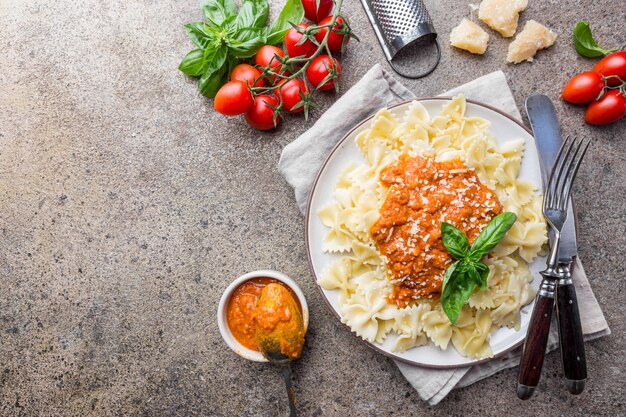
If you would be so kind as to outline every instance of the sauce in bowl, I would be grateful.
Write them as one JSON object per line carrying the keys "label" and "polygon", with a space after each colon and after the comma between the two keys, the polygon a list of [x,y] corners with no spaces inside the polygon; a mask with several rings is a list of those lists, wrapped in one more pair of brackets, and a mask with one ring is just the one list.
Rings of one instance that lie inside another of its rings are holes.
{"label": "sauce in bowl", "polygon": [[[265,277],[255,277],[244,282],[235,289],[231,296],[226,308],[227,316],[227,324],[234,338],[240,343],[247,348],[255,351],[259,351],[255,337],[257,322],[255,318],[255,312],[258,300],[262,290],[270,283],[275,283],[283,286],[289,291],[296,302],[299,310],[302,312],[302,308],[296,295],[291,288],[276,279]],[[264,323],[271,318],[259,317],[259,321]]]}

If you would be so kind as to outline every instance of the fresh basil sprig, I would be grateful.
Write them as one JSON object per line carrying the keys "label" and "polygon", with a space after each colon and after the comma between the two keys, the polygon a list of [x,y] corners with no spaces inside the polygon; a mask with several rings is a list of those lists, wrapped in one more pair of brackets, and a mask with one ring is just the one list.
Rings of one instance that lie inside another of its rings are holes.
{"label": "fresh basil sprig", "polygon": [[578,22],[574,28],[573,37],[574,46],[580,55],[591,58],[601,56],[615,51],[618,49],[613,49],[607,50],[600,47],[593,38],[589,23],[590,22]]}
{"label": "fresh basil sprig", "polygon": [[199,90],[204,95],[213,98],[221,86],[227,81],[232,70],[240,60],[253,56],[264,45],[278,44],[291,26],[290,22],[300,23],[305,15],[301,0],[288,0],[276,19],[270,26],[266,26],[269,13],[269,4],[267,0],[244,0],[238,10],[234,0],[203,0],[202,7],[206,22],[194,22],[184,26],[191,40],[197,48],[187,54],[179,65],[179,70],[188,75],[199,77]]}
{"label": "fresh basil sprig", "polygon": [[514,213],[504,212],[494,217],[481,232],[470,248],[466,235],[450,223],[442,222],[441,227],[442,240],[446,249],[457,261],[448,267],[444,275],[442,288],[441,303],[444,311],[452,324],[456,323],[461,310],[477,287],[483,290],[487,287],[487,280],[489,273],[489,267],[481,261],[500,241],[515,222],[517,217]]}

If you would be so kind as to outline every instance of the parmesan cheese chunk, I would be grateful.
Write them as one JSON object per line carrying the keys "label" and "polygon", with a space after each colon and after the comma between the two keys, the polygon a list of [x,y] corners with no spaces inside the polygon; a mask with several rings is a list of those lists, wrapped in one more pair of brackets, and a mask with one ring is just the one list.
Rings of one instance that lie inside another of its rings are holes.
{"label": "parmesan cheese chunk", "polygon": [[547,48],[554,44],[557,35],[549,29],[534,20],[529,20],[524,27],[522,31],[518,34],[513,42],[509,45],[507,61],[513,63],[519,63],[525,60],[531,61],[538,50]]}
{"label": "parmesan cheese chunk", "polygon": [[489,38],[489,36],[481,27],[467,19],[463,18],[460,24],[453,29],[450,34],[450,44],[455,47],[477,54],[482,54],[486,51]]}
{"label": "parmesan cheese chunk", "polygon": [[510,37],[514,35],[516,31],[518,23],[519,12],[523,11],[528,6],[528,0],[483,0],[479,7],[479,19],[493,29],[498,32],[504,37]]}

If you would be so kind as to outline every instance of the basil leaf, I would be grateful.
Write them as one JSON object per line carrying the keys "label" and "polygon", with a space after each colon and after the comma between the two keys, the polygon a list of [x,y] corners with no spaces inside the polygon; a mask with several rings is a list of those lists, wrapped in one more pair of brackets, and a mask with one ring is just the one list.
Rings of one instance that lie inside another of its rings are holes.
{"label": "basil leaf", "polygon": [[205,49],[208,45],[214,38],[214,37],[211,31],[207,30],[205,23],[201,22],[196,22],[183,25],[193,43],[200,48]]}
{"label": "basil leaf", "polygon": [[198,82],[198,87],[201,93],[202,94],[210,98],[213,98],[219,88],[219,83],[221,82],[221,78],[215,73],[211,73],[207,72],[201,76]]}
{"label": "basil leaf", "polygon": [[216,28],[221,27],[224,22],[228,17],[235,16],[237,13],[237,9],[233,0],[206,0],[202,2],[202,7],[205,17],[210,25]]}
{"label": "basil leaf", "polygon": [[184,73],[191,76],[199,76],[205,71],[204,66],[204,51],[201,49],[194,49],[187,54],[179,65],[178,69]]}
{"label": "basil leaf", "polygon": [[469,252],[469,243],[467,238],[463,232],[462,232],[452,224],[445,222],[441,222],[441,232],[443,244],[448,252],[457,259],[463,259]]}
{"label": "basil leaf", "polygon": [[479,285],[482,291],[483,290],[487,288],[487,281],[489,274],[490,270],[488,266],[484,263],[483,262],[479,262],[475,264],[474,265],[480,277],[480,282],[476,285]]}
{"label": "basil leaf", "polygon": [[236,25],[232,24],[236,19],[237,17],[237,15],[233,15],[228,17],[227,17],[222,24],[222,28],[226,28],[230,31],[231,30],[235,32],[236,32],[237,28]]}
{"label": "basil leaf", "polygon": [[517,217],[513,212],[504,212],[494,217],[481,232],[472,245],[470,250],[469,257],[470,260],[476,262],[489,253],[499,242],[516,221]]}
{"label": "basil leaf", "polygon": [[606,50],[600,47],[593,38],[591,30],[588,22],[578,22],[574,28],[573,37],[574,46],[579,54],[583,56],[592,58],[601,56],[617,50],[617,49]]}
{"label": "basil leaf", "polygon": [[272,24],[267,31],[267,44],[273,45],[281,43],[285,34],[291,26],[290,22],[296,23],[296,24],[301,22],[304,16],[304,10],[301,0],[288,0],[276,19]]}
{"label": "basil leaf", "polygon": [[459,315],[464,305],[466,304],[476,287],[476,283],[465,274],[459,272],[458,264],[464,261],[458,261],[447,268],[444,278],[441,299],[441,305],[448,318],[452,324],[456,323]]}
{"label": "basil leaf", "polygon": [[217,92],[222,85],[227,81],[228,75],[228,65],[223,65],[222,67],[213,72],[207,71],[199,80],[198,85],[201,93],[206,96],[210,98],[214,98]]}
{"label": "basil leaf", "polygon": [[478,286],[482,286],[482,280],[480,275],[477,269],[475,264],[469,264],[467,274],[470,279]]}
{"label": "basil leaf", "polygon": [[228,56],[226,65],[227,65],[226,73],[225,75],[227,79],[226,81],[228,81],[233,70],[239,63],[238,59],[232,56]]}
{"label": "basil leaf", "polygon": [[450,278],[455,272],[459,265],[463,263],[462,261],[456,261],[448,267],[444,275],[442,283],[442,294],[447,284],[450,279]]}
{"label": "basil leaf", "polygon": [[470,263],[467,269],[467,273],[469,277],[478,286],[483,290],[487,288],[487,280],[489,273],[489,267],[481,261],[476,263]]}
{"label": "basil leaf", "polygon": [[214,72],[223,67],[228,55],[228,47],[222,46],[214,49],[214,51],[207,60],[208,61],[206,69],[206,72]]}
{"label": "basil leaf", "polygon": [[253,56],[260,48],[262,46],[266,44],[265,29],[246,29],[238,32],[236,39],[227,39],[227,44],[230,49],[229,51],[232,56],[240,58],[245,58]]}
{"label": "basil leaf", "polygon": [[269,5],[267,0],[244,0],[235,20],[235,24],[239,29],[252,28],[264,28],[269,14]]}

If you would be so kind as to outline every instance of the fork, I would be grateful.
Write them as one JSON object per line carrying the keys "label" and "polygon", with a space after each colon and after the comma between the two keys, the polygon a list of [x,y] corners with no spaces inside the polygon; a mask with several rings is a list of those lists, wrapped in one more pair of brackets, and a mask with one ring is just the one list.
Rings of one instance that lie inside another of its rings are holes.
{"label": "fork", "polygon": [[553,308],[556,282],[563,277],[563,270],[558,265],[558,251],[562,228],[567,217],[567,208],[570,192],[579,167],[590,143],[589,139],[567,138],[560,149],[555,161],[544,197],[543,206],[543,214],[554,235],[546,269],[540,272],[543,278],[536,299],[529,325],[520,363],[517,388],[517,394],[520,399],[527,399],[531,397],[539,381],[547,344]]}
{"label": "fork", "polygon": [[553,168],[548,185],[548,190],[543,202],[543,213],[548,224],[554,232],[554,238],[553,243],[547,263],[547,269],[539,273],[544,277],[561,278],[561,274],[558,268],[558,262],[557,258],[560,239],[563,226],[567,217],[567,208],[571,188],[579,167],[590,143],[590,139],[583,139],[579,141],[575,138],[571,140],[567,138],[561,147]]}

